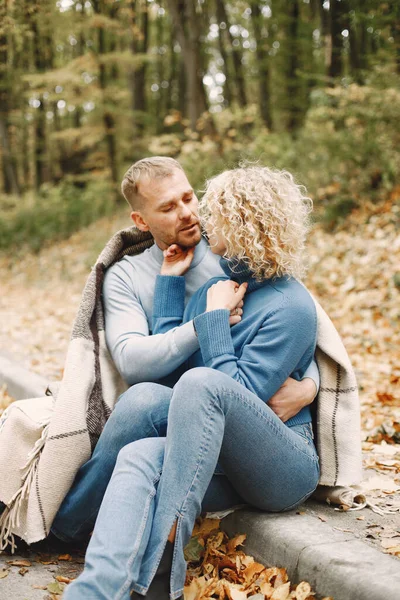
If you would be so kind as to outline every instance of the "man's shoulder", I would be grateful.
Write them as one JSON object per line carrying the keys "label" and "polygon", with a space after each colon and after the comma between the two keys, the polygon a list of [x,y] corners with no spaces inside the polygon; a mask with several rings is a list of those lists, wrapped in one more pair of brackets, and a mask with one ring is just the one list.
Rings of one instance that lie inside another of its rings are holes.
{"label": "man's shoulder", "polygon": [[139,254],[131,256],[125,256],[119,261],[108,268],[105,274],[103,285],[103,292],[107,293],[109,291],[117,289],[121,289],[121,285],[124,289],[128,288],[135,292],[138,285],[148,279],[155,280],[157,268],[153,265],[149,249]]}

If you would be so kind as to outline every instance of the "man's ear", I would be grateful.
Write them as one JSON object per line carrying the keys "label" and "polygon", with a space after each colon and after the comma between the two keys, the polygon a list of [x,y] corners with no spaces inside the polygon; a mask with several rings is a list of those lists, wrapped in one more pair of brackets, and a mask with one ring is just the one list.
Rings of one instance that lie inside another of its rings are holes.
{"label": "man's ear", "polygon": [[149,227],[142,217],[141,213],[136,211],[132,211],[131,214],[131,218],[137,228],[142,231],[149,231]]}

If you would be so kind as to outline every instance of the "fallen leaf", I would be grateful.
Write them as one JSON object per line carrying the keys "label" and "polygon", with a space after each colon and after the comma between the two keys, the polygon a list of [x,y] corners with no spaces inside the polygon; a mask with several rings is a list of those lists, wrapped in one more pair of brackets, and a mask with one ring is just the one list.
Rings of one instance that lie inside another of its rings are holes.
{"label": "fallen leaf", "polygon": [[64,589],[64,587],[58,582],[53,582],[47,585],[47,589],[50,593],[55,594],[62,594]]}
{"label": "fallen leaf", "polygon": [[247,600],[247,593],[234,588],[232,588],[229,590],[230,598],[232,600]]}
{"label": "fallen leaf", "polygon": [[268,599],[273,594],[274,590],[274,589],[270,582],[266,581],[262,581],[259,585],[260,590]]}
{"label": "fallen leaf", "polygon": [[24,567],[20,569],[19,569],[18,573],[23,576],[28,572],[29,572],[29,569]]}
{"label": "fallen leaf", "polygon": [[55,579],[59,582],[63,583],[68,584],[72,581],[74,580],[68,577],[62,576],[56,576]]}
{"label": "fallen leaf", "polygon": [[253,581],[255,577],[259,575],[261,572],[265,570],[265,566],[259,563],[255,562],[254,562],[248,566],[243,572],[242,575],[246,583],[249,584]]}
{"label": "fallen leaf", "polygon": [[323,515],[318,515],[318,518],[323,522],[327,522],[327,518]]}
{"label": "fallen leaf", "polygon": [[201,589],[205,585],[206,581],[205,577],[199,577],[192,580],[190,584],[184,587],[184,596],[185,600],[196,600]]}
{"label": "fallen leaf", "polygon": [[0,570],[0,579],[3,579],[8,576],[9,572],[10,571],[4,570]]}
{"label": "fallen leaf", "polygon": [[246,539],[246,534],[242,534],[237,536],[228,541],[227,547],[228,553],[234,552],[238,546],[242,546],[244,543]]}
{"label": "fallen leaf", "polygon": [[295,592],[295,599],[298,600],[306,600],[312,593],[311,587],[308,582],[302,581],[297,586]]}
{"label": "fallen leaf", "polygon": [[196,523],[191,536],[196,535],[204,536],[215,530],[218,530],[220,525],[220,519],[212,518],[206,518],[197,523]]}
{"label": "fallen leaf", "polygon": [[390,538],[385,538],[381,539],[381,544],[383,548],[388,549],[398,546],[400,543],[400,537],[392,537]]}
{"label": "fallen leaf", "polygon": [[187,562],[198,562],[204,553],[204,547],[199,540],[198,536],[193,536],[189,542],[186,546],[184,550],[184,557]]}
{"label": "fallen leaf", "polygon": [[58,555],[58,560],[63,561],[71,561],[72,559],[71,555],[69,554]]}
{"label": "fallen leaf", "polygon": [[288,597],[290,592],[290,582],[281,585],[277,588],[274,591],[271,597],[271,600],[287,600]]}
{"label": "fallen leaf", "polygon": [[47,586],[37,585],[32,585],[33,590],[34,589],[47,590]]}
{"label": "fallen leaf", "polygon": [[7,564],[17,567],[28,567],[32,566],[30,561],[26,560],[23,560],[17,559],[15,560],[7,561]]}

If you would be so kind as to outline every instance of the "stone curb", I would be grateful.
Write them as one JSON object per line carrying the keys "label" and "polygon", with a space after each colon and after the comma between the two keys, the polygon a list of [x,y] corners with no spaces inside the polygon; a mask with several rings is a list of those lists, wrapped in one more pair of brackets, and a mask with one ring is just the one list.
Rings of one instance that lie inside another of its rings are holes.
{"label": "stone curb", "polygon": [[352,534],[345,534],[335,530],[317,518],[292,512],[283,514],[268,514],[253,510],[244,509],[235,512],[224,518],[221,524],[223,529],[232,536],[238,533],[247,533],[247,538],[244,550],[258,561],[269,566],[286,567],[291,582],[307,581],[320,597],[330,596],[335,600],[400,600],[400,569],[398,560],[382,553],[355,539]]}
{"label": "stone curb", "polygon": [[3,353],[0,356],[0,386],[6,383],[8,393],[14,398],[18,400],[27,398],[44,396],[48,385],[48,381],[42,377],[25,369]]}

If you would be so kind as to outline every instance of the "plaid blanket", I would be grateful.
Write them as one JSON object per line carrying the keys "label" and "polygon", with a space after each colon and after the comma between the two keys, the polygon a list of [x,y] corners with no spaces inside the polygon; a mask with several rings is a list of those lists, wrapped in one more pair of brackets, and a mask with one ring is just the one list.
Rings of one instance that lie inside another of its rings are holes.
{"label": "plaid blanket", "polygon": [[[126,387],[115,367],[106,346],[104,317],[101,296],[104,273],[112,265],[126,255],[134,255],[142,252],[154,243],[151,234],[141,232],[132,226],[115,234],[101,253],[87,280],[74,324],[66,358],[64,373],[61,383],[50,387],[47,396],[15,402],[5,412],[0,421],[0,500],[7,506],[0,519],[0,549],[13,542],[13,533],[29,543],[37,542],[47,536],[57,511],[69,489],[80,466],[88,460],[119,395]],[[361,480],[361,455],[359,405],[356,380],[348,355],[335,328],[317,301],[318,335],[317,359],[321,377],[321,385],[317,405],[317,443],[321,464],[321,485],[327,486],[327,496],[332,486],[348,486]]]}

